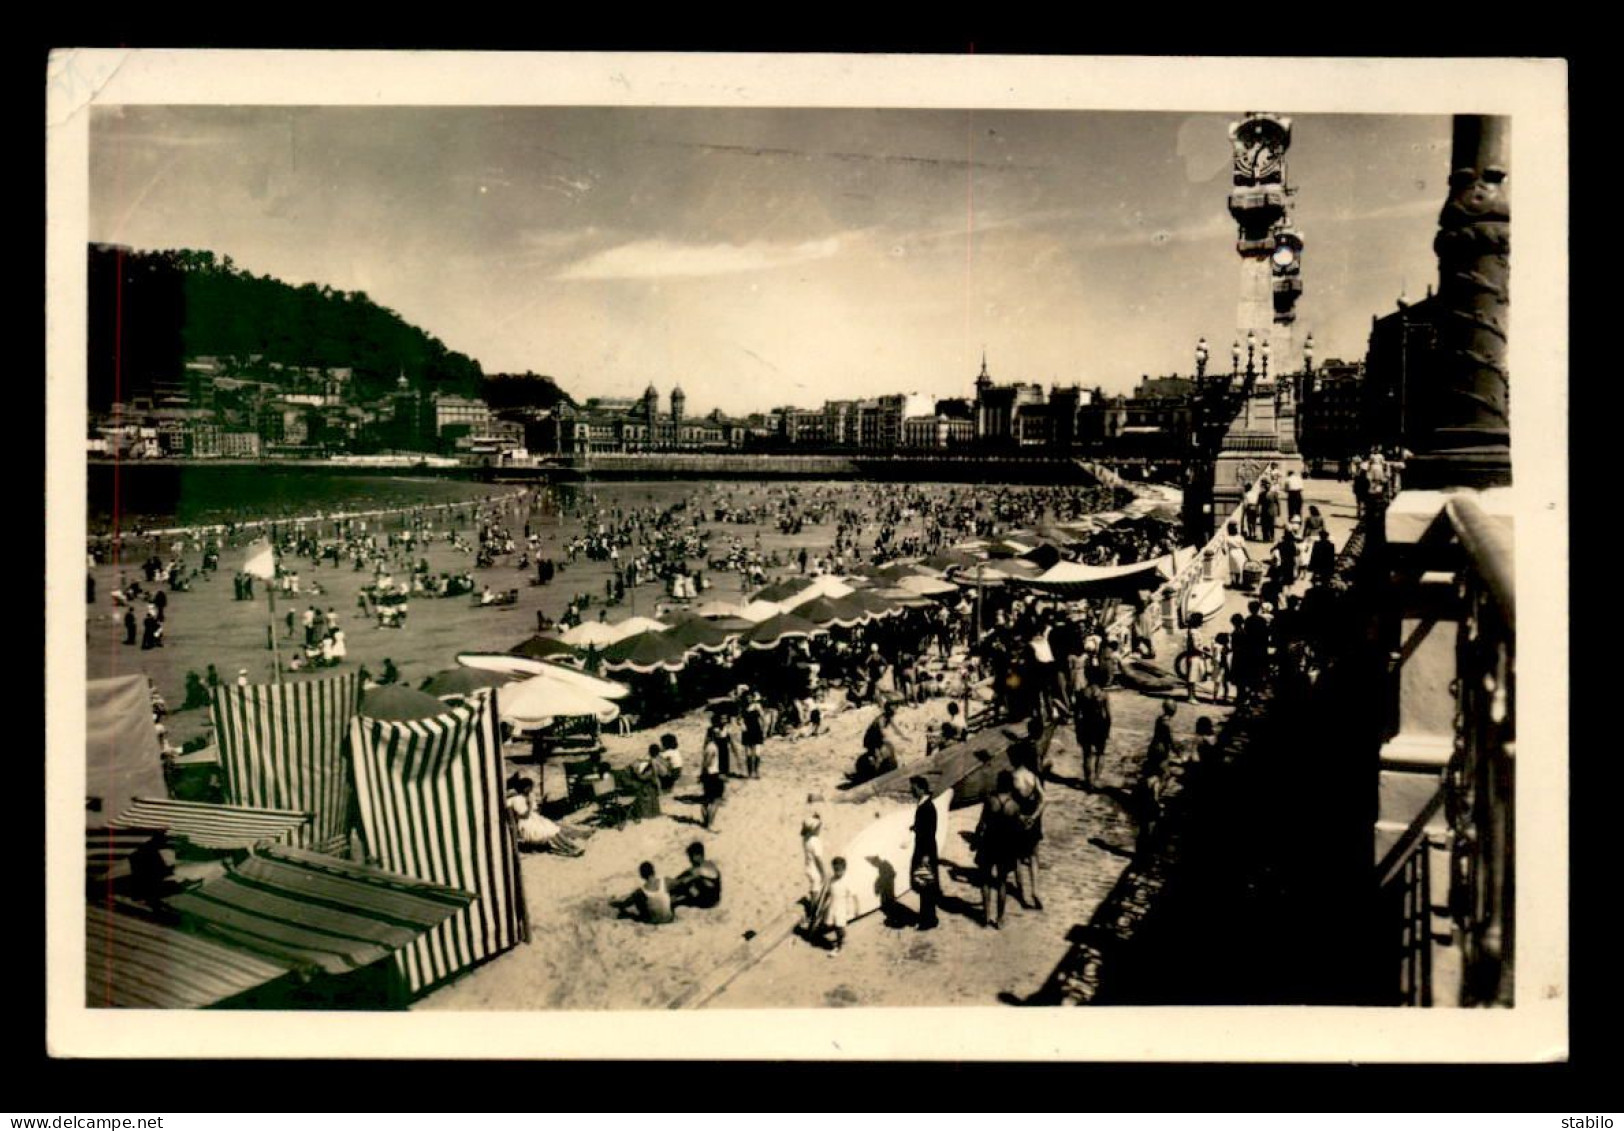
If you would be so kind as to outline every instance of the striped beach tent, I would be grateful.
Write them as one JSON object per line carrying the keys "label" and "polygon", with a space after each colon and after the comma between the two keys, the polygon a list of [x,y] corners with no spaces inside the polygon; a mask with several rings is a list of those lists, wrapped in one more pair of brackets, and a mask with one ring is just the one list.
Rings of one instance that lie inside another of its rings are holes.
{"label": "striped beach tent", "polygon": [[164,829],[198,847],[215,850],[230,850],[250,847],[265,841],[291,842],[292,834],[310,822],[310,813],[166,799],[137,798],[110,823],[114,829]]}
{"label": "striped beach tent", "polygon": [[358,716],[351,722],[350,749],[363,836],[368,855],[389,870],[476,894],[475,902],[396,954],[396,960],[412,994],[417,994],[464,969],[502,953],[527,938],[516,848],[503,819],[504,778],[499,739],[496,691],[478,692],[466,704],[430,717],[408,720],[382,720]]}
{"label": "striped beach tent", "polygon": [[212,713],[229,803],[260,809],[292,810],[313,815],[310,824],[293,832],[290,843],[327,852],[341,852],[347,843],[350,787],[342,749],[351,719],[356,715],[360,691],[359,674],[351,673],[318,680],[215,688]]}

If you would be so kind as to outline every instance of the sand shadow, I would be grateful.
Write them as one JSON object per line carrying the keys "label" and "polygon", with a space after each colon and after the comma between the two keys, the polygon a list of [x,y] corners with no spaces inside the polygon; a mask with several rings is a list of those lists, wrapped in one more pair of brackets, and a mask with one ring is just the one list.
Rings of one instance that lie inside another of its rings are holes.
{"label": "sand shadow", "polygon": [[1117,856],[1130,859],[1134,858],[1138,854],[1132,849],[1114,845],[1098,837],[1091,837],[1087,840],[1090,845]]}

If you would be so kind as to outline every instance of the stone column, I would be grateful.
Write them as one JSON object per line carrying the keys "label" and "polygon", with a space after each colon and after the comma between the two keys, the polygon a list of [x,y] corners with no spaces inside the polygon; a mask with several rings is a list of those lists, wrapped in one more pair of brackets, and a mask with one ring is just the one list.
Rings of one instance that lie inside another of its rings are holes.
{"label": "stone column", "polygon": [[1441,214],[1434,248],[1440,267],[1438,344],[1424,388],[1422,425],[1414,440],[1415,455],[1405,481],[1418,487],[1509,485],[1511,475],[1506,346],[1509,311],[1510,119],[1503,117],[1464,115],[1454,118],[1452,166],[1449,195]]}

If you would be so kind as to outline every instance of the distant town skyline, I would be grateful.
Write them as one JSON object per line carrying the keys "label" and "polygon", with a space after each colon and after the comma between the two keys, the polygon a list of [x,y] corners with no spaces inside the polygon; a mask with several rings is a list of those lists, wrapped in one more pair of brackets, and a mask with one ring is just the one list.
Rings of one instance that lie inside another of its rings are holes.
{"label": "distant town skyline", "polygon": [[[1190,373],[1196,337],[1208,338],[1212,371],[1227,370],[1238,273],[1233,224],[1224,209],[1230,163],[1226,113],[913,110],[98,106],[91,122],[90,238],[145,249],[206,248],[257,274],[363,292],[492,371],[549,373],[575,398],[639,396],[647,385],[684,387],[692,410],[739,414],[903,390],[940,398],[969,395],[984,350],[995,379],[1130,390],[1143,374]],[[1300,319],[1324,357],[1362,358],[1372,318],[1436,281],[1432,239],[1448,176],[1448,117],[1298,114],[1289,167],[1306,246]]]}

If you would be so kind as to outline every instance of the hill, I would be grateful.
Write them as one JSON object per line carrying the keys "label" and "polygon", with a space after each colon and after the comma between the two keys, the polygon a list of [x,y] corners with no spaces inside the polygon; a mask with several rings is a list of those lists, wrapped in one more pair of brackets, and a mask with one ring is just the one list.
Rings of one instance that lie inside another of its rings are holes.
{"label": "hill", "polygon": [[89,248],[89,399],[92,410],[103,410],[116,398],[129,399],[184,380],[187,360],[202,357],[222,358],[236,375],[275,382],[292,380],[295,370],[311,367],[351,369],[353,395],[368,397],[389,390],[403,373],[411,385],[424,390],[479,396],[484,380],[480,365],[360,292],[345,292],[311,283],[297,286],[236,268],[232,260],[209,251],[175,250],[144,252],[92,243]]}

